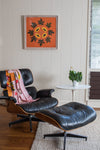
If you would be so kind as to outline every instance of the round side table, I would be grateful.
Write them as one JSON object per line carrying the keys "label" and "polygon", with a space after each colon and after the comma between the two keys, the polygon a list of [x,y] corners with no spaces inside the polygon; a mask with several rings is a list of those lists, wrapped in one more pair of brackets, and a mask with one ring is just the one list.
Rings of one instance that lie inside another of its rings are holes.
{"label": "round side table", "polygon": [[56,88],[64,90],[72,90],[72,101],[74,101],[74,98],[75,90],[85,90],[90,88],[92,86],[88,85],[80,85],[76,86],[68,85],[60,85],[56,86]]}

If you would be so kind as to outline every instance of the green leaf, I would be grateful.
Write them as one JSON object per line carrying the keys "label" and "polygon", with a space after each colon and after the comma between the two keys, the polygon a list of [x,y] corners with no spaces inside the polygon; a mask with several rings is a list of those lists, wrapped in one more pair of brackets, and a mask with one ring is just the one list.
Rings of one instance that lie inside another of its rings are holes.
{"label": "green leaf", "polygon": [[41,17],[40,20],[39,19],[38,24],[43,25],[44,23],[44,22]]}
{"label": "green leaf", "polygon": [[48,42],[52,42],[51,41],[50,39],[52,39],[48,36],[46,39],[47,44]]}
{"label": "green leaf", "polygon": [[35,41],[35,43],[37,39],[34,35],[32,38],[31,36],[31,42]]}
{"label": "green leaf", "polygon": [[45,44],[44,40],[38,40],[38,42],[40,45],[41,47],[44,42]]}
{"label": "green leaf", "polygon": [[30,34],[30,36],[33,36],[34,32],[33,30],[29,30],[28,34]]}
{"label": "green leaf", "polygon": [[34,28],[38,25],[34,22],[33,21],[31,26]]}
{"label": "green leaf", "polygon": [[82,72],[77,72],[73,70],[70,70],[69,75],[69,79],[72,80],[72,83],[75,79],[78,83],[79,82],[82,80]]}
{"label": "green leaf", "polygon": [[51,27],[51,23],[47,23],[46,25],[49,29]]}
{"label": "green leaf", "polygon": [[50,35],[54,34],[54,31],[52,30],[48,30],[48,34]]}

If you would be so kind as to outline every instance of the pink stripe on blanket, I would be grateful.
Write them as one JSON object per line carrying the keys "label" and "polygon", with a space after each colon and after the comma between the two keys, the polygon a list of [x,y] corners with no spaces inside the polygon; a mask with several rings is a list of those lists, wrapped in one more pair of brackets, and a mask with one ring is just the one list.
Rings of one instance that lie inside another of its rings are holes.
{"label": "pink stripe on blanket", "polygon": [[14,87],[14,91],[12,91],[13,95],[13,97],[15,97],[17,101],[17,104],[29,103],[39,100],[39,98],[37,99],[33,99],[28,93],[24,85],[23,81],[22,76],[19,70],[9,70],[8,73],[14,73],[15,75],[15,79],[16,80],[12,81],[12,83]]}

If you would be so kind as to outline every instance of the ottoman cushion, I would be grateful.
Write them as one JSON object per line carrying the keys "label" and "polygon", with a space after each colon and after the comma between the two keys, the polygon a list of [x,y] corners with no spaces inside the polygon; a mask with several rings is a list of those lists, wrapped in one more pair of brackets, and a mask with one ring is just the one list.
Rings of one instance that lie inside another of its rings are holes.
{"label": "ottoman cushion", "polygon": [[79,103],[75,102],[71,102],[69,103],[68,103],[64,105],[49,109],[43,110],[41,111],[36,113],[36,117],[37,117],[42,120],[50,123],[62,129],[63,130],[69,130],[84,126],[85,125],[93,121],[96,117],[96,113],[94,109],[86,105]]}

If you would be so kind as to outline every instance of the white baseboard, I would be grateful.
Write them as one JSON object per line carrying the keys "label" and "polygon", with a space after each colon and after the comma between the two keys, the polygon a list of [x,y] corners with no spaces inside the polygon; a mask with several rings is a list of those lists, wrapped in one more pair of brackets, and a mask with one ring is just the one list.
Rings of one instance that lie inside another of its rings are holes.
{"label": "white baseboard", "polygon": [[100,108],[100,100],[91,100],[91,99],[87,101],[87,104],[92,107],[95,108]]}

